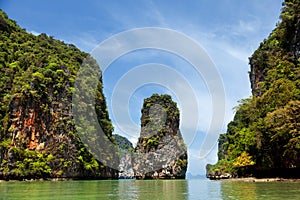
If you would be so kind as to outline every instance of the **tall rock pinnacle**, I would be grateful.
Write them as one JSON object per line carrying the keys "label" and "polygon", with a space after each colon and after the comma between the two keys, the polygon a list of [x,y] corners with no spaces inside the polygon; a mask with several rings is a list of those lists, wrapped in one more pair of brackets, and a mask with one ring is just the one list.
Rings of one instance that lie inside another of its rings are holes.
{"label": "tall rock pinnacle", "polygon": [[135,151],[134,165],[133,167],[136,179],[174,178],[178,179],[185,178],[187,167],[187,151],[179,127],[179,111],[175,102],[174,103],[169,95],[162,95],[154,94],[149,98],[145,99],[142,110],[141,125],[141,131]]}

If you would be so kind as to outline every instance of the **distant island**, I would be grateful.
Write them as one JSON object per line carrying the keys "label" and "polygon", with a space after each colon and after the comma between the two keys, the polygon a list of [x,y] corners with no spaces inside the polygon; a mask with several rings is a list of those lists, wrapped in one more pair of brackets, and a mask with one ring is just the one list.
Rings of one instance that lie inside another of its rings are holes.
{"label": "distant island", "polygon": [[250,58],[250,65],[251,69],[249,73],[252,91],[252,97],[240,101],[240,105],[236,107],[236,113],[233,121],[228,124],[227,132],[219,136],[219,143],[218,162],[214,165],[207,164],[207,177],[211,179],[223,179],[239,177],[255,177],[259,178],[270,177],[295,178],[300,178],[300,2],[296,1],[286,0],[283,4],[282,12],[280,16],[280,21],[275,29],[266,40],[261,43],[259,47]]}

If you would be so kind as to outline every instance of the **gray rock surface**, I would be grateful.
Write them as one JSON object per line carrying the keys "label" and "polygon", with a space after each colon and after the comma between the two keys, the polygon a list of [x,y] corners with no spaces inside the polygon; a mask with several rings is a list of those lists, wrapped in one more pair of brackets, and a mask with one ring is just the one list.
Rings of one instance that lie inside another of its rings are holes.
{"label": "gray rock surface", "polygon": [[187,166],[187,151],[179,127],[179,111],[175,102],[174,103],[169,95],[160,95],[154,94],[149,98],[145,99],[142,110],[141,125],[141,132],[138,141],[133,160],[133,170],[137,179],[184,179],[186,174]]}

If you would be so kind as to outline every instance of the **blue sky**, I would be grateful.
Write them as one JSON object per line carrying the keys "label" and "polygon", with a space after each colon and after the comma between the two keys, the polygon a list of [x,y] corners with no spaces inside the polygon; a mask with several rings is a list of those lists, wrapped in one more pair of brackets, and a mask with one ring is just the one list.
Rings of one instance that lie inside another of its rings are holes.
{"label": "blue sky", "polygon": [[[225,132],[227,123],[233,118],[234,112],[232,108],[236,106],[239,99],[249,97],[251,93],[248,75],[249,68],[248,59],[261,42],[266,38],[275,27],[280,13],[282,0],[202,0],[194,1],[190,0],[184,1],[177,0],[151,1],[124,1],[104,1],[88,0],[84,1],[58,0],[45,1],[31,0],[16,0],[12,1],[2,0],[0,4],[0,8],[6,12],[10,18],[16,20],[21,27],[34,34],[45,33],[63,41],[74,44],[83,51],[90,52],[101,42],[114,35],[134,28],[153,27],[168,28],[182,33],[196,41],[207,53],[215,65],[222,79],[225,93],[225,115],[223,127],[220,132]],[[206,158],[199,158],[199,152],[207,131],[212,115],[211,95],[208,90],[204,78],[197,74],[186,61],[170,53],[148,49],[122,56],[112,64],[103,73],[104,89],[111,117],[115,126],[115,132],[127,136],[131,141],[136,142],[138,136],[140,120],[140,111],[143,99],[154,93],[169,93],[178,103],[180,108],[184,106],[179,102],[180,95],[189,95],[180,80],[176,80],[171,87],[182,86],[181,90],[170,90],[164,85],[146,83],[135,90],[129,92],[130,98],[125,106],[128,115],[121,115],[122,111],[117,106],[112,109],[113,105],[121,104],[122,98],[115,101],[113,97],[115,89],[119,87],[120,80],[137,68],[148,63],[159,63],[168,67],[173,71],[178,73],[192,87],[197,103],[197,108],[191,107],[189,112],[182,116],[184,125],[180,124],[184,139],[188,131],[195,125],[194,120],[198,122],[193,139],[188,145],[189,149],[189,172],[196,174],[204,174],[205,164],[216,162],[217,158],[216,145]],[[122,91],[131,84],[122,84]],[[181,91],[179,95],[173,91]],[[126,123],[129,119],[132,123]],[[101,64],[101,57],[98,62]]]}

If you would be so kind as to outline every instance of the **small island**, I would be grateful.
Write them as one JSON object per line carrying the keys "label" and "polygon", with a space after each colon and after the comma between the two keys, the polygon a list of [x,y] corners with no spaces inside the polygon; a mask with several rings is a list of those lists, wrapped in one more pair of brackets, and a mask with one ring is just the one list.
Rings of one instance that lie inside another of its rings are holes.
{"label": "small island", "polygon": [[143,107],[141,111],[141,132],[136,147],[134,148],[131,142],[126,138],[119,135],[113,135],[120,149],[119,179],[132,179],[134,178],[138,180],[149,179],[185,179],[186,175],[188,161],[187,160],[187,148],[183,140],[179,127],[180,116],[179,111],[175,102],[173,102],[171,96],[165,94],[161,95],[157,94],[153,94],[151,97],[144,99]]}
{"label": "small island", "polygon": [[175,102],[173,102],[170,95],[161,95],[155,94],[150,97],[145,99],[143,104],[141,120],[141,131],[135,151],[133,170],[134,170],[136,179],[185,179],[187,167],[187,148],[183,140],[179,127],[179,110]]}

